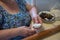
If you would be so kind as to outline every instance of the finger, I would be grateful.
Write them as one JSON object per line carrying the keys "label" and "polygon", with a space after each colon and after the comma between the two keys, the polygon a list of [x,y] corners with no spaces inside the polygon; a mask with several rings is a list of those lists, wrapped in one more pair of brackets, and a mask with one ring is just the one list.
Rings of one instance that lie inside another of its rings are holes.
{"label": "finger", "polygon": [[35,32],[36,34],[36,30],[34,29],[35,30],[30,30],[30,32],[34,34]]}
{"label": "finger", "polygon": [[36,16],[34,19],[33,17],[33,22],[36,23],[38,23],[38,18]]}
{"label": "finger", "polygon": [[32,29],[33,31],[33,23],[32,21],[29,27],[29,29]]}
{"label": "finger", "polygon": [[41,20],[40,16],[38,16],[38,22],[42,24],[42,18]]}
{"label": "finger", "polygon": [[35,23],[38,23],[38,18],[36,16],[35,21]]}
{"label": "finger", "polygon": [[28,32],[28,36],[35,34],[37,32],[35,30],[31,30],[31,28]]}
{"label": "finger", "polygon": [[32,18],[32,22],[36,23],[35,22],[35,18]]}
{"label": "finger", "polygon": [[34,23],[38,23],[38,22],[37,18],[34,18],[31,23],[30,26],[32,30],[34,29],[33,26]]}

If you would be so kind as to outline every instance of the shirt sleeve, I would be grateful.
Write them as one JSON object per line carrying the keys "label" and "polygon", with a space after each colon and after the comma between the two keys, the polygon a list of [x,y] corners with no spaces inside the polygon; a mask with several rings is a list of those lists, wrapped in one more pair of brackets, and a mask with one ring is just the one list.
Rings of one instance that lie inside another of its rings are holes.
{"label": "shirt sleeve", "polygon": [[26,7],[26,1],[24,0],[17,0],[17,2],[19,6],[19,7],[22,11],[26,11],[27,10]]}

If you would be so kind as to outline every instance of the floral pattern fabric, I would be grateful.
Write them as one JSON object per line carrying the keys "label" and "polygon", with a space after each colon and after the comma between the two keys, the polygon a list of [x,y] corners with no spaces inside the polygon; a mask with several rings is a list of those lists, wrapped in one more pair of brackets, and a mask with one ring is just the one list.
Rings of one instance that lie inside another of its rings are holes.
{"label": "floral pattern fabric", "polygon": [[[0,29],[5,29],[16,28],[22,26],[29,26],[30,24],[31,18],[29,14],[29,12],[27,12],[26,6],[26,2],[23,0],[16,0],[16,4],[17,2],[19,9],[20,7],[20,12],[19,12],[15,14],[10,14],[0,6]],[[17,36],[15,40],[18,39]],[[20,38],[21,38],[21,37],[20,36]],[[14,40],[14,39],[13,38],[13,40]],[[19,40],[20,40],[20,39],[19,38]]]}

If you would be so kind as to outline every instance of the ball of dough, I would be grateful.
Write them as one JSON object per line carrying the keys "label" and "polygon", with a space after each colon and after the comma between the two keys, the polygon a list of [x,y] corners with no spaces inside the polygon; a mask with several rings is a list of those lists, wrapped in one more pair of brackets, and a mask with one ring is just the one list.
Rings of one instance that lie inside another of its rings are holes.
{"label": "ball of dough", "polygon": [[41,26],[41,24],[35,24],[37,23],[33,24],[33,28],[40,28]]}

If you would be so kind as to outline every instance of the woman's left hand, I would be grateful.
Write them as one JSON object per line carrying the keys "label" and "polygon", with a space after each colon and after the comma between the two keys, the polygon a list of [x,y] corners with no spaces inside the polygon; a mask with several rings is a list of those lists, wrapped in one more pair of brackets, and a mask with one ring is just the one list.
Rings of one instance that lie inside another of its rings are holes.
{"label": "woman's left hand", "polygon": [[33,29],[36,31],[40,29],[41,28],[37,29],[34,29],[32,25],[35,23],[36,23],[40,24],[38,23],[42,24],[42,20],[38,14],[34,17],[32,17],[32,24],[31,22],[30,27],[33,31]]}
{"label": "woman's left hand", "polygon": [[34,17],[32,17],[32,21],[35,23],[41,23],[42,25],[42,20],[38,14]]}

